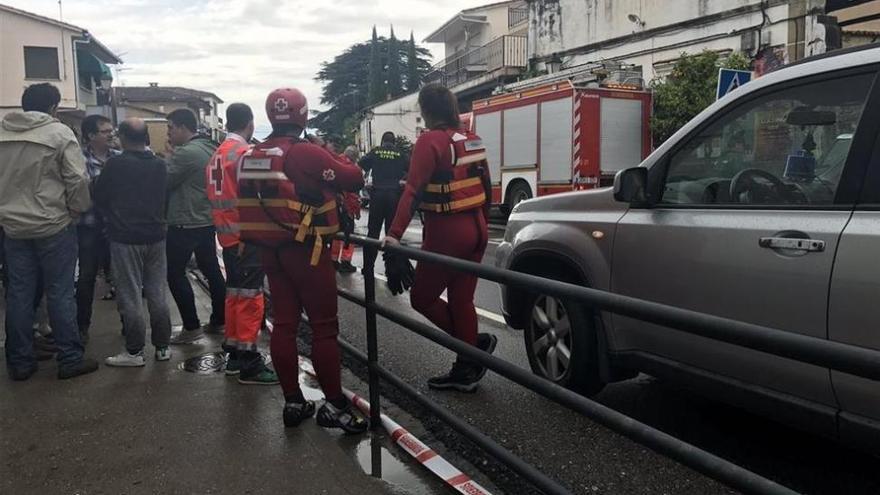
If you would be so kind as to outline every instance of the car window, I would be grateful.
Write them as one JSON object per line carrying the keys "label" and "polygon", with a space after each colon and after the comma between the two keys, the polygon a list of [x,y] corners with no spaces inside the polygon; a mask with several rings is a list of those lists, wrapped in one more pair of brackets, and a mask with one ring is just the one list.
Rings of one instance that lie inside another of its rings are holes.
{"label": "car window", "polygon": [[748,101],[723,116],[693,137],[669,159],[661,203],[677,205],[827,205],[833,202],[852,141],[874,78],[872,73],[822,81],[776,91]]}

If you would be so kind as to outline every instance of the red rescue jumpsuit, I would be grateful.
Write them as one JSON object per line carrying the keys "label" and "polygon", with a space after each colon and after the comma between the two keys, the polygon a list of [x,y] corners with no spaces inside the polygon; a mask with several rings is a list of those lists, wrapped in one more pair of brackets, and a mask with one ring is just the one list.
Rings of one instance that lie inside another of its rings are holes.
{"label": "red rescue jumpsuit", "polygon": [[224,346],[229,350],[256,351],[256,346],[264,315],[264,300],[262,291],[263,275],[256,246],[248,246],[240,252],[239,216],[236,204],[238,197],[237,172],[239,159],[248,151],[250,146],[244,138],[231,132],[215,152],[206,168],[207,190],[208,197],[212,204],[212,214],[220,245],[223,249],[223,257],[226,273],[225,321],[226,325]]}
{"label": "red rescue jumpsuit", "polygon": [[[354,244],[345,245],[344,241],[340,240],[333,240],[331,248],[331,257],[334,262],[351,262],[354,254],[355,248]],[[350,192],[346,192],[343,196],[343,209],[350,215],[353,220],[360,219],[360,198],[356,193]],[[340,154],[336,158],[342,162],[349,165],[356,166],[346,155]]]}
{"label": "red rescue jumpsuit", "polygon": [[[268,278],[273,300],[274,324],[270,346],[273,363],[280,380],[285,397],[300,397],[297,333],[303,309],[308,316],[313,335],[312,348],[312,359],[319,383],[328,400],[341,399],[340,354],[336,338],[338,333],[336,272],[332,264],[329,250],[323,249],[316,266],[311,265],[314,237],[304,243],[294,242],[275,249],[264,248],[262,255],[264,269]],[[325,202],[332,201],[340,192],[358,190],[363,186],[363,177],[358,167],[342,163],[325,150],[311,143],[300,143],[291,148],[285,157],[284,173],[300,192],[321,192]]]}
{"label": "red rescue jumpsuit", "polygon": [[[476,346],[478,326],[474,297],[478,277],[429,263],[418,262],[411,294],[412,306],[441,329],[461,340]],[[453,214],[424,212],[423,249],[434,252],[479,263],[482,259],[488,243],[488,220],[489,204],[487,200],[485,207]],[[426,186],[437,171],[452,170],[453,159],[449,136],[445,130],[432,130],[421,135],[414,146],[408,178],[389,235],[398,240],[402,238],[412,218],[418,195]],[[441,299],[443,291],[447,291],[448,303]]]}

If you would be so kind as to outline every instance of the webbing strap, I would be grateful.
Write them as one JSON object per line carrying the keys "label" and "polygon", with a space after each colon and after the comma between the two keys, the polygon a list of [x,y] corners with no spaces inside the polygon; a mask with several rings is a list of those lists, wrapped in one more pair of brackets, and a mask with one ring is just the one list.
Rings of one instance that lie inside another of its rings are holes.
{"label": "webbing strap", "polygon": [[446,213],[456,210],[468,208],[484,204],[486,200],[486,195],[482,191],[480,194],[472,197],[461,200],[445,203],[421,203],[420,208],[429,211],[439,213]]}
{"label": "webbing strap", "polygon": [[451,181],[445,184],[433,183],[428,184],[425,188],[425,191],[431,193],[447,193],[474,186],[482,185],[482,177],[473,177],[465,179]]}

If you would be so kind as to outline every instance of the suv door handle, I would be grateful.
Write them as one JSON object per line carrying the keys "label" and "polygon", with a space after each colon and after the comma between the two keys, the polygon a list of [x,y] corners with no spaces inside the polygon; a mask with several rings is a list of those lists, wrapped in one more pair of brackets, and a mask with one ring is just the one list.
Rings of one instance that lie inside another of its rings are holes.
{"label": "suv door handle", "polygon": [[779,237],[764,237],[759,240],[760,247],[776,250],[787,250],[813,252],[824,252],[826,245],[825,241],[812,239]]}

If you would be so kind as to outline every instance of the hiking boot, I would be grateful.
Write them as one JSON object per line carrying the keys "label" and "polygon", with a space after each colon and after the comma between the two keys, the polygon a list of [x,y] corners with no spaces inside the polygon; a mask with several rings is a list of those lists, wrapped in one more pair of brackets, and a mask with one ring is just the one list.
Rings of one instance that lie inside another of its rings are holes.
{"label": "hiking boot", "polygon": [[169,347],[158,347],[155,351],[155,361],[160,362],[169,361],[171,357],[171,352]]}
{"label": "hiking boot", "polygon": [[296,427],[306,419],[307,419],[314,415],[315,411],[315,406],[313,401],[306,401],[302,403],[294,402],[286,402],[283,409],[283,420],[285,427]]}
{"label": "hiking boot", "polygon": [[245,385],[276,385],[280,383],[279,379],[275,371],[265,367],[263,367],[258,373],[249,373],[241,372],[238,378],[238,383]]}
{"label": "hiking boot", "polygon": [[[459,357],[454,363],[450,372],[427,380],[429,388],[440,390],[455,390],[463,392],[475,392],[478,386],[478,382],[485,376],[487,369],[481,365]],[[479,333],[477,339],[477,343],[476,347],[485,352],[492,354],[496,348],[498,340],[495,335],[484,333]]]}
{"label": "hiking boot", "polygon": [[233,351],[229,351],[227,355],[226,365],[224,371],[227,376],[233,376],[238,375],[241,371],[241,361],[240,357],[237,352]]}
{"label": "hiking boot", "polygon": [[170,344],[175,345],[187,345],[192,344],[204,336],[203,328],[198,328],[193,330],[182,330],[171,338]]}
{"label": "hiking boot", "polygon": [[141,367],[145,366],[145,359],[143,351],[136,354],[131,354],[126,351],[124,351],[119,354],[109,357],[105,359],[105,365],[113,367]]}
{"label": "hiking boot", "polygon": [[337,271],[342,274],[351,274],[356,272],[358,270],[352,265],[351,261],[343,261],[338,265]]}
{"label": "hiking boot", "polygon": [[364,433],[369,427],[369,422],[367,418],[349,402],[345,408],[341,409],[334,406],[326,400],[317,413],[316,420],[319,426],[326,428],[341,428],[345,434],[350,435]]}
{"label": "hiking boot", "polygon": [[38,370],[38,366],[35,364],[30,367],[22,369],[9,369],[9,375],[12,380],[17,381],[25,381],[32,377]]}
{"label": "hiking boot", "polygon": [[89,358],[84,358],[76,364],[61,366],[58,370],[58,379],[68,379],[92,373],[98,370],[99,365],[97,361]]}

